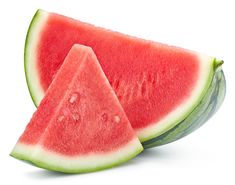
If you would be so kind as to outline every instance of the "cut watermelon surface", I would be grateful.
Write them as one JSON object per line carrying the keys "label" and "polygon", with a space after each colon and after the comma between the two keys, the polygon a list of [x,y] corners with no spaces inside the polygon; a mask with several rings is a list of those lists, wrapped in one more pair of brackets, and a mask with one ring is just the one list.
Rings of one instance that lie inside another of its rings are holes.
{"label": "cut watermelon surface", "polygon": [[[63,62],[66,55],[73,44],[78,43],[91,47],[95,53],[105,74],[116,94],[132,126],[136,132],[141,142],[150,146],[160,145],[181,138],[193,128],[199,127],[204,121],[195,120],[186,122],[189,123],[181,129],[180,134],[174,134],[168,141],[160,142],[163,140],[162,135],[171,130],[176,130],[177,126],[185,120],[191,115],[191,117],[200,117],[202,113],[198,114],[197,108],[206,101],[209,102],[205,95],[216,90],[220,96],[220,101],[216,102],[216,107],[219,107],[225,94],[225,80],[223,77],[220,86],[212,82],[216,75],[221,75],[221,66],[223,62],[214,58],[195,52],[176,47],[145,40],[104,29],[63,16],[56,14],[38,10],[31,23],[27,36],[25,47],[25,69],[28,86],[33,100],[36,106],[40,103],[53,79]],[[221,87],[219,89],[213,86]]]}
{"label": "cut watermelon surface", "polygon": [[30,121],[21,137],[20,137],[11,154],[13,157],[31,162],[40,167],[52,170],[69,173],[87,172],[107,168],[124,162],[135,156],[143,150],[142,146],[130,124],[128,119],[116,96],[100,66],[91,48],[79,45],[74,45],[67,56],[64,62],[47,91],[37,110]]}

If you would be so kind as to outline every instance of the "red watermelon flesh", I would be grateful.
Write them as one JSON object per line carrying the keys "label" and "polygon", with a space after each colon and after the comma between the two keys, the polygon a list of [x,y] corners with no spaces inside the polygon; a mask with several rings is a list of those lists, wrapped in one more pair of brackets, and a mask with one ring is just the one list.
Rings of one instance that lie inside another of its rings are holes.
{"label": "red watermelon flesh", "polygon": [[[74,43],[78,43],[92,47],[105,73],[116,93],[134,128],[142,128],[147,126],[151,123],[159,121],[163,117],[172,110],[185,99],[186,99],[194,86],[198,77],[199,69],[198,57],[192,53],[170,48],[163,45],[157,44],[134,38],[128,37],[79,22],[72,20],[53,14],[48,17],[47,24],[42,31],[39,45],[38,60],[37,67],[39,71],[40,81],[44,91],[46,91],[60,66],[66,54]],[[51,48],[47,46],[52,42],[57,48]],[[167,94],[165,89],[169,90]],[[171,71],[171,76],[168,75]],[[158,89],[164,89],[161,91]],[[150,100],[150,102],[146,104]]]}
{"label": "red watermelon flesh", "polygon": [[74,45],[67,56],[64,62],[40,104],[15,147],[11,155],[17,158],[29,161],[41,167],[53,170],[72,173],[92,171],[108,167],[125,161],[133,157],[142,151],[142,147],[130,124],[128,119],[116,96],[100,66],[91,48],[79,45]]}
{"label": "red watermelon flesh", "polygon": [[191,51],[150,41],[145,40],[104,29],[66,17],[53,13],[49,13],[39,10],[35,17],[28,34],[28,41],[26,41],[26,73],[32,96],[36,104],[38,104],[51,83],[55,75],[62,64],[67,53],[73,44],[77,43],[89,46],[93,49],[98,59],[103,70],[116,94],[132,125],[142,142],[158,135],[173,127],[187,116],[188,113],[193,110],[202,97],[209,85],[212,78],[213,64],[213,58]]}

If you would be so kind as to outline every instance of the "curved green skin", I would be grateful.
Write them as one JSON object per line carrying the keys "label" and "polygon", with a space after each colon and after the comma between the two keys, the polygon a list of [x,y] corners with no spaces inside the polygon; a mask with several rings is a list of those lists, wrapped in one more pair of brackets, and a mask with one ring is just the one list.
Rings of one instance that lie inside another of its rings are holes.
{"label": "curved green skin", "polygon": [[10,155],[11,156],[18,159],[37,167],[45,169],[52,171],[56,171],[57,172],[70,174],[85,173],[98,171],[108,169],[117,166],[130,160],[136,156],[141,152],[144,151],[142,150],[144,149],[139,147],[135,152],[128,156],[123,158],[122,159],[117,161],[113,161],[113,163],[108,164],[108,165],[96,167],[95,168],[79,169],[79,167],[76,169],[68,169],[56,166],[51,166],[46,163],[39,160],[37,160],[31,159],[31,157],[27,155],[22,155],[17,153],[13,151]]}
{"label": "curved green skin", "polygon": [[[172,122],[172,127],[167,128],[162,131],[160,135],[153,136],[149,136],[145,141],[142,141],[144,148],[149,148],[169,143],[179,139],[187,135],[192,132],[203,124],[207,120],[216,112],[214,109],[218,109],[222,102],[224,98],[225,94],[225,85],[226,87],[224,75],[222,74],[220,85],[216,85],[219,81],[214,79],[220,74],[218,73],[223,73],[220,67],[223,63],[223,61],[214,59],[214,71],[212,70],[207,81],[207,87],[203,90],[202,94],[197,103],[193,106],[194,108],[188,111],[184,116],[184,118],[180,118],[173,123]],[[32,99],[36,107],[38,106],[39,102],[37,102],[37,98],[36,93],[32,91],[29,81],[29,77],[27,75],[27,61],[28,63],[27,56],[28,44],[30,41],[30,33],[34,31],[34,28],[40,18],[40,14],[41,10],[38,10],[34,16],[29,27],[28,32],[26,37],[25,48],[25,72],[27,83],[30,93]],[[206,104],[207,103],[213,104],[215,101],[208,102],[210,98],[212,92],[216,90],[214,86],[218,86],[218,97],[216,103],[217,103],[216,108],[212,108],[211,112]],[[206,111],[210,111],[207,115]]]}
{"label": "curved green skin", "polygon": [[29,62],[27,54],[28,53],[28,49],[29,49],[28,44],[30,41],[30,37],[32,31],[33,31],[32,27],[33,28],[36,23],[37,25],[37,23],[40,18],[40,12],[41,10],[40,9],[38,10],[37,11],[33,17],[31,22],[30,23],[27,33],[25,42],[24,51],[24,68],[26,80],[30,95],[33,102],[36,107],[37,107],[39,103],[35,101],[37,100],[36,99],[34,95],[35,94],[36,94],[32,89],[29,82],[29,77],[27,73],[28,69],[27,68],[27,62]]}
{"label": "curved green skin", "polygon": [[145,149],[162,145],[175,141],[191,133],[195,130],[202,126],[206,121],[214,115],[221,105],[224,99],[226,92],[226,83],[224,74],[220,66],[223,62],[218,62],[219,66],[214,66],[215,70],[214,76],[210,86],[206,93],[195,109],[182,121],[172,128],[161,135],[142,143]]}

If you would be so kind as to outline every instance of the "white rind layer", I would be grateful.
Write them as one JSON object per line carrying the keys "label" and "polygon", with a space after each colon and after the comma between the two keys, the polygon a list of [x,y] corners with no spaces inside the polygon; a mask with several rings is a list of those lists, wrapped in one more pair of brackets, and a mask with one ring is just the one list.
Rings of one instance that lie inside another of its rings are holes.
{"label": "white rind layer", "polygon": [[35,55],[37,54],[37,50],[40,37],[39,36],[44,24],[46,24],[46,21],[49,14],[47,12],[41,11],[39,10],[31,23],[29,30],[27,34],[25,49],[25,72],[27,81],[31,96],[33,96],[33,100],[35,105],[39,105],[40,102],[44,96],[45,93],[40,84],[38,76],[39,76],[37,69],[38,69],[36,65],[37,64]]}
{"label": "white rind layer", "polygon": [[200,63],[199,77],[196,85],[192,91],[190,97],[188,98],[183,102],[175,109],[162,119],[156,123],[154,123],[149,126],[142,129],[136,130],[139,138],[141,142],[143,142],[158,136],[164,133],[175,126],[187,116],[197,105],[203,97],[209,87],[211,81],[213,76],[214,71],[214,58],[203,55],[198,55],[198,60]]}
{"label": "white rind layer", "polygon": [[36,165],[36,166],[56,171],[68,173],[78,173],[94,171],[111,167],[122,163],[129,160],[141,152],[143,148],[141,144],[137,138],[134,139],[122,147],[117,149],[116,151],[110,152],[88,154],[80,156],[68,156],[59,154],[45,149],[40,145],[31,145],[25,144],[18,142],[15,146],[11,154],[11,156],[24,160],[29,161]]}

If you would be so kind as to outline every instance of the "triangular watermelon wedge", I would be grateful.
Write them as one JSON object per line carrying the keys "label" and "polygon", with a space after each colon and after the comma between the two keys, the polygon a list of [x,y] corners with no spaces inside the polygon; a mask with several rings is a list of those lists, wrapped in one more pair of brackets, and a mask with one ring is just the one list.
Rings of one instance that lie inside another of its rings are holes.
{"label": "triangular watermelon wedge", "polygon": [[60,15],[54,13],[50,13],[42,10],[38,10],[33,19],[29,28],[25,45],[25,67],[26,77],[30,93],[35,104],[37,106],[40,102],[58,70],[62,64],[66,55],[73,44],[77,43],[89,46],[93,49],[107,78],[108,79],[140,140],[146,148],[168,143],[176,140],[190,133],[200,126],[215,113],[222,103],[225,93],[225,79],[221,67],[223,61],[200,53],[181,48],[142,39],[105,29]]}
{"label": "triangular watermelon wedge", "polygon": [[110,167],[124,162],[134,157],[143,150],[142,146],[131,126],[128,119],[115,94],[104,74],[91,48],[79,45],[74,45],[70,51],[43,99],[16,145],[11,154],[13,157],[31,162],[37,166],[51,170],[69,173],[89,172]]}

